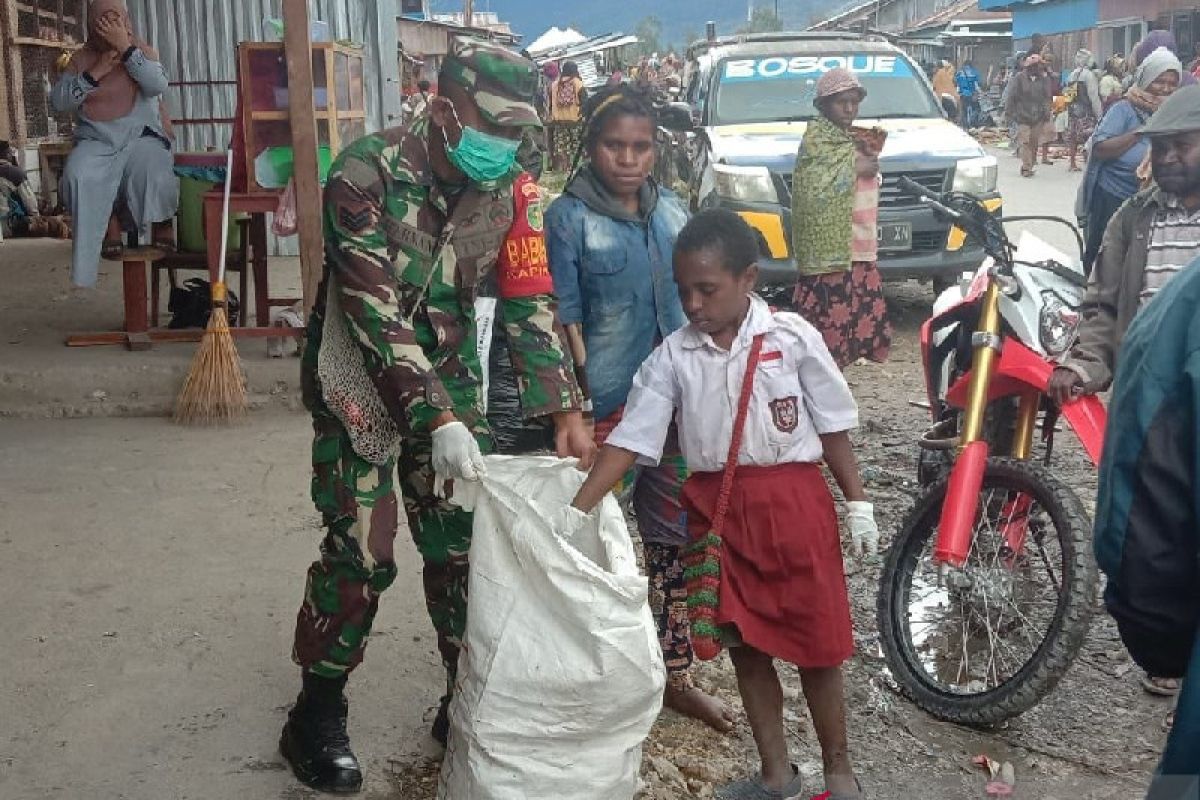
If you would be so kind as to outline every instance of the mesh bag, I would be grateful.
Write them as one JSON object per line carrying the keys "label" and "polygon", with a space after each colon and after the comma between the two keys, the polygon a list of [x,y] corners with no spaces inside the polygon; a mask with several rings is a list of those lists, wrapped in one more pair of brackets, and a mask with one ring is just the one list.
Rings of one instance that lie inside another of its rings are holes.
{"label": "mesh bag", "polygon": [[401,443],[401,433],[380,397],[378,389],[367,373],[361,348],[351,331],[338,303],[338,286],[335,276],[329,275],[320,348],[318,355],[318,373],[324,402],[345,427],[355,453],[372,464],[382,465],[398,455]]}

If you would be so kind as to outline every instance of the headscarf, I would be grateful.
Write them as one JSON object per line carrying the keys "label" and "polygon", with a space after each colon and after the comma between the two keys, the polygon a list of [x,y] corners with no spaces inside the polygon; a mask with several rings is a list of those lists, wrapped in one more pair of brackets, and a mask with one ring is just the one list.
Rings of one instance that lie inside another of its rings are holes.
{"label": "headscarf", "polygon": [[1145,90],[1165,72],[1174,71],[1181,77],[1183,72],[1182,64],[1172,51],[1164,46],[1152,51],[1139,61],[1139,66],[1135,74],[1134,84],[1140,89]]}
{"label": "headscarf", "polygon": [[1134,107],[1142,121],[1145,122],[1158,108],[1165,98],[1150,94],[1146,89],[1165,72],[1174,71],[1182,77],[1182,65],[1170,50],[1164,47],[1156,50],[1147,56],[1134,74],[1133,84],[1126,93],[1126,97]]}
{"label": "headscarf", "polygon": [[560,72],[558,62],[550,61],[543,66],[543,73],[547,80],[552,82],[559,77]]}
{"label": "headscarf", "polygon": [[1074,61],[1076,68],[1086,68],[1091,66],[1093,58],[1091,51],[1081,47],[1076,53]]}
{"label": "headscarf", "polygon": [[[88,7],[88,37],[85,46],[76,52],[69,65],[69,69],[79,75],[92,69],[111,48],[100,34],[98,28],[100,20],[106,15],[114,11],[121,14],[133,45],[141,49],[148,59],[158,61],[158,53],[134,34],[128,11],[123,0],[92,0]],[[139,91],[138,85],[122,65],[118,65],[100,80],[99,86],[89,94],[81,109],[88,119],[99,122],[107,122],[126,116],[133,110]]]}
{"label": "headscarf", "polygon": [[1135,47],[1131,57],[1131,62],[1134,67],[1140,66],[1149,55],[1161,48],[1165,48],[1174,54],[1178,49],[1174,35],[1169,30],[1156,30],[1148,33]]}

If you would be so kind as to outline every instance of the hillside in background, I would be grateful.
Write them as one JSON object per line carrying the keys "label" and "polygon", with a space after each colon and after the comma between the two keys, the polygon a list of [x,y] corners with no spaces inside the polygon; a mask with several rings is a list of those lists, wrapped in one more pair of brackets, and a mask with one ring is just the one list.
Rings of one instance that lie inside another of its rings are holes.
{"label": "hillside in background", "polygon": [[[613,2],[609,0],[572,0],[568,2],[540,0],[475,0],[476,10],[496,12],[530,43],[551,26],[573,27],[590,36],[613,32],[633,33],[641,21],[652,14],[662,22],[662,45],[680,48],[689,37],[702,38],[706,21],[715,21],[720,34],[732,33],[747,20],[747,0],[634,0],[630,2]],[[787,29],[801,29],[830,11],[846,4],[844,0],[778,0],[779,15]],[[434,11],[460,11],[463,5],[458,0],[432,0]],[[757,6],[775,9],[775,0],[753,0]]]}

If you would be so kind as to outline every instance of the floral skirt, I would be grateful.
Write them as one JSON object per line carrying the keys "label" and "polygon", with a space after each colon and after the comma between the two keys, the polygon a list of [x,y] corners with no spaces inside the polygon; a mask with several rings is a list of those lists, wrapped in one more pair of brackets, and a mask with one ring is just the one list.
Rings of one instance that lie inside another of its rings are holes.
{"label": "floral skirt", "polygon": [[1069,121],[1068,133],[1072,141],[1078,144],[1082,144],[1090,138],[1095,130],[1097,123],[1096,118],[1090,114],[1077,117],[1071,117]]}
{"label": "floral skirt", "polygon": [[563,122],[552,122],[548,124],[549,147],[552,164],[559,165],[563,168],[570,169],[583,138],[584,127],[582,122],[571,123]]}
{"label": "floral skirt", "polygon": [[874,262],[854,262],[848,271],[801,277],[795,291],[794,300],[797,312],[819,331],[839,368],[844,368],[861,358],[881,363],[887,360],[891,345],[892,329],[888,316],[881,276]]}

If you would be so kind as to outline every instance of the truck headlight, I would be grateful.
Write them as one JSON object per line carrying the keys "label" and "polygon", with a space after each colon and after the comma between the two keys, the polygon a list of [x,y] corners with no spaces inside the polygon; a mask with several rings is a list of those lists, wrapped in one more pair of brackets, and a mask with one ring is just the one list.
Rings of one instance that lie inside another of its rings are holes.
{"label": "truck headlight", "polygon": [[1058,294],[1051,290],[1043,290],[1043,304],[1039,317],[1039,337],[1042,347],[1049,356],[1056,357],[1066,352],[1074,343],[1081,320],[1081,314],[1065,302]]}
{"label": "truck headlight", "polygon": [[959,160],[956,165],[952,187],[953,191],[979,195],[989,194],[996,190],[998,177],[998,163],[996,158],[992,156],[985,156],[976,158]]}
{"label": "truck headlight", "polygon": [[779,199],[768,168],[762,167],[749,167],[714,164],[713,168],[716,193],[723,198],[748,202],[776,203]]}

